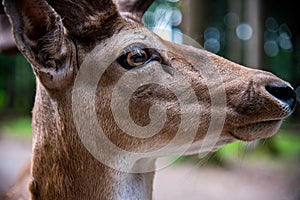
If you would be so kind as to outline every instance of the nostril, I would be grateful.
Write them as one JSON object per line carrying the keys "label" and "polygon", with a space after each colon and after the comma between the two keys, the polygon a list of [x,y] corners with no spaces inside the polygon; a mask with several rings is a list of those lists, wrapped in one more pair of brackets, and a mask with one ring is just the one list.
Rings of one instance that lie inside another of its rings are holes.
{"label": "nostril", "polygon": [[296,105],[296,94],[294,90],[289,86],[284,84],[275,84],[277,85],[267,86],[265,87],[268,92],[273,96],[278,99],[282,102],[288,105],[292,111],[295,107]]}

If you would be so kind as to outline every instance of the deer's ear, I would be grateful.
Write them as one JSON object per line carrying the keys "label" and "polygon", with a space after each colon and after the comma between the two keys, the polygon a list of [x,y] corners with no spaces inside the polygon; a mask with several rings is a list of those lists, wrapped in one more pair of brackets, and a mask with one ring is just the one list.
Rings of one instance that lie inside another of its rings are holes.
{"label": "deer's ear", "polygon": [[73,47],[70,41],[64,36],[64,28],[60,17],[46,1],[42,0],[4,0],[4,4],[5,10],[10,19],[13,29],[15,40],[18,48],[31,64],[36,74],[44,85],[49,88],[53,88],[58,89],[64,86],[67,82],[66,80],[74,70],[70,60],[72,56],[72,49]]}
{"label": "deer's ear", "polygon": [[45,1],[40,0],[4,0],[5,10],[10,19],[10,21],[13,27],[14,36],[19,49],[30,61],[34,61],[37,53],[42,49],[40,45],[44,47],[51,44],[57,45],[61,45],[61,41],[63,34],[63,29],[62,24],[60,18],[54,11]]}
{"label": "deer's ear", "polygon": [[144,14],[154,1],[155,0],[116,0],[117,3],[120,11],[124,16],[132,19],[138,22],[141,22]]}

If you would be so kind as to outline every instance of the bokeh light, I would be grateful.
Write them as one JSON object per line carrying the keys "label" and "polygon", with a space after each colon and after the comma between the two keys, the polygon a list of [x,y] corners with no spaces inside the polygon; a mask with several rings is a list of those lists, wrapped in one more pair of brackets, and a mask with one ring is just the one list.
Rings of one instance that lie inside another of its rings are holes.
{"label": "bokeh light", "polygon": [[217,39],[213,38],[210,38],[204,42],[204,48],[209,51],[215,53],[219,52],[220,50],[220,43]]}
{"label": "bokeh light", "polygon": [[292,50],[293,46],[291,40],[287,38],[283,37],[280,36],[279,39],[279,43],[281,48],[285,50]]}
{"label": "bokeh light", "polygon": [[238,25],[236,29],[236,33],[239,39],[243,40],[247,40],[251,39],[251,38],[253,34],[253,30],[251,26],[247,23],[242,23]]}
{"label": "bokeh light", "polygon": [[281,24],[281,25],[277,22],[275,18],[271,17],[268,17],[265,22],[266,30],[264,34],[265,43],[264,44],[264,50],[266,54],[270,57],[274,57],[278,55],[279,55],[280,51],[282,50],[286,52],[292,52],[293,50],[293,44],[291,38],[292,38],[292,34],[290,29],[288,25],[286,24]]}
{"label": "bokeh light", "polygon": [[182,32],[177,28],[176,27],[180,25],[182,23],[182,19],[183,19],[181,10],[179,9],[180,1],[181,0],[165,0],[161,1],[157,1],[157,4],[146,12],[143,17],[146,26],[152,30],[154,32],[164,39],[169,41],[181,44],[183,41],[182,37]]}
{"label": "bokeh light", "polygon": [[292,35],[291,32],[290,28],[285,24],[281,24],[283,25],[280,25],[279,29],[278,33],[279,31],[279,43],[280,47],[284,50],[292,50],[293,46],[291,40]]}
{"label": "bokeh light", "polygon": [[267,55],[271,57],[277,56],[279,53],[279,48],[276,41],[272,40],[269,40],[265,42],[264,46],[264,50]]}
{"label": "bokeh light", "polygon": [[238,25],[240,20],[239,21],[239,17],[236,13],[232,12],[227,13],[224,17],[224,23],[228,28],[233,29]]}
{"label": "bokeh light", "polygon": [[281,26],[280,24],[279,30],[279,34],[281,37],[285,37],[287,39],[291,39],[292,35],[291,31],[287,24],[282,24]]}
{"label": "bokeh light", "polygon": [[213,38],[217,40],[220,40],[220,31],[215,27],[209,27],[205,30],[204,35],[204,39],[207,40]]}
{"label": "bokeh light", "polygon": [[221,40],[221,34],[218,28],[214,27],[208,27],[204,32],[204,48],[207,50],[211,52],[216,53],[220,51],[221,47],[220,38]]}
{"label": "bokeh light", "polygon": [[268,17],[270,18],[267,18],[265,24],[268,31],[273,32],[277,32],[279,27],[279,25],[277,21],[272,17]]}
{"label": "bokeh light", "polygon": [[182,20],[182,15],[181,11],[177,8],[173,8],[175,9],[172,9],[172,13],[171,20],[173,26],[177,26],[181,24]]}

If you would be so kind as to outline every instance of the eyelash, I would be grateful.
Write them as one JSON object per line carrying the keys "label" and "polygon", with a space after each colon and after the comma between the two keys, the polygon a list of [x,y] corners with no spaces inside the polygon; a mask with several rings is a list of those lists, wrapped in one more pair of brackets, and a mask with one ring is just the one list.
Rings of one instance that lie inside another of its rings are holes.
{"label": "eyelash", "polygon": [[120,56],[117,60],[122,67],[128,70],[147,64],[150,62],[154,61],[158,61],[160,64],[162,61],[161,55],[153,48],[148,48],[137,46],[132,46],[125,50],[125,53]]}

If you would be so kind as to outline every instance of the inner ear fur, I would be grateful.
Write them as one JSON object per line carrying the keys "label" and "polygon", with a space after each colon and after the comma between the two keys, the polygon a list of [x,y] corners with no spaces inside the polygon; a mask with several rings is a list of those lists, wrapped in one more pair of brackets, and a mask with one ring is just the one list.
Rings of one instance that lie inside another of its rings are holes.
{"label": "inner ear fur", "polygon": [[38,0],[4,0],[5,10],[10,19],[13,29],[14,36],[18,47],[23,54],[32,62],[35,60],[37,55],[40,50],[51,44],[46,43],[51,41],[51,42],[55,47],[59,48],[62,44],[63,29],[60,17],[54,11],[46,2]]}
{"label": "inner ear fur", "polygon": [[71,42],[64,36],[64,29],[61,18],[47,2],[42,0],[5,0],[3,1],[6,13],[9,17],[13,28],[13,32],[17,46],[20,51],[27,59],[30,62],[35,73],[47,89],[61,89],[70,83],[70,79],[73,75],[74,69],[74,64],[71,60],[74,56],[74,48]]}

